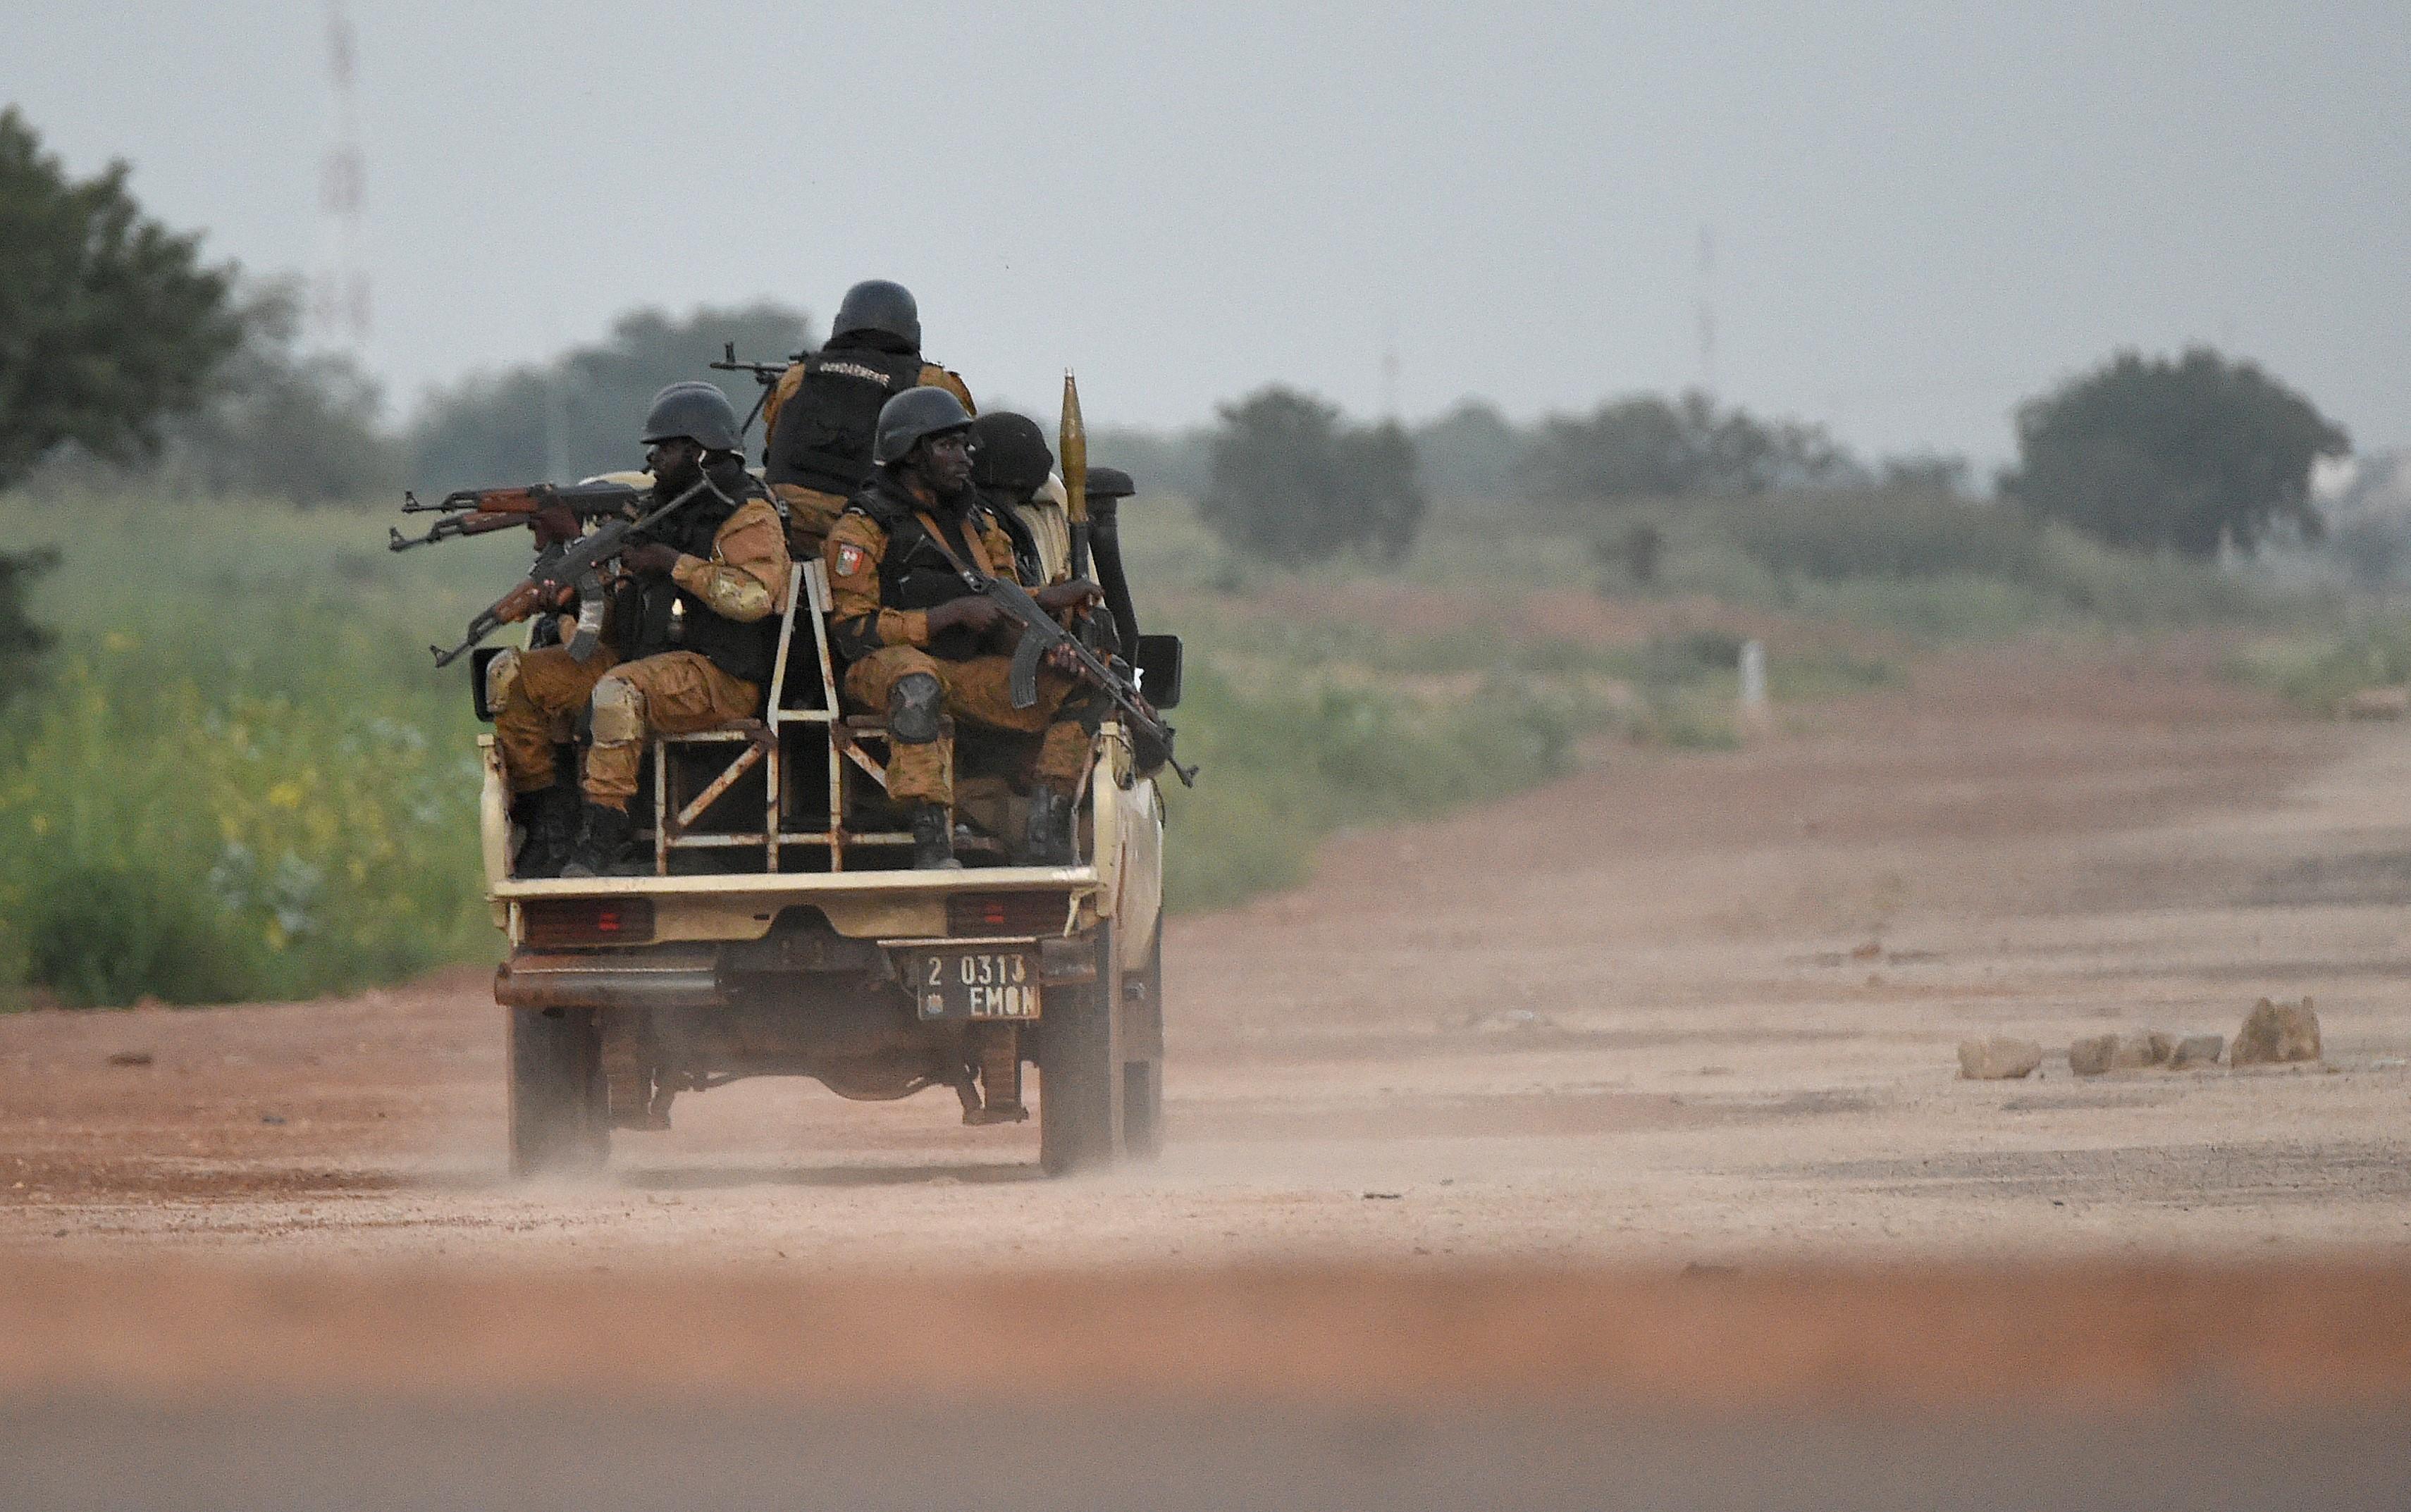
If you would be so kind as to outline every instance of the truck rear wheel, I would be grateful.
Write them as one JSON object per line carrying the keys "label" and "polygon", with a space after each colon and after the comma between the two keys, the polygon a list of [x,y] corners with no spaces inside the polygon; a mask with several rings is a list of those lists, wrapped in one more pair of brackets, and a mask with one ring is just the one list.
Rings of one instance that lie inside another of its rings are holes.
{"label": "truck rear wheel", "polygon": [[1125,979],[1125,1000],[1123,1124],[1125,1151],[1135,1159],[1151,1159],[1161,1154],[1163,1084],[1163,994],[1162,925],[1159,920],[1143,973]]}
{"label": "truck rear wheel", "polygon": [[609,1143],[606,1088],[602,1066],[600,1013],[592,1008],[510,1009],[508,1038],[508,1130],[512,1175],[522,1179],[546,1173],[587,1173],[601,1170],[607,1162]]}
{"label": "truck rear wheel", "polygon": [[1048,1176],[1108,1167],[1120,1152],[1122,1143],[1123,1068],[1119,1043],[1120,1014],[1116,1010],[1122,986],[1108,923],[1097,931],[1098,974],[1094,983],[1053,989],[1043,1010],[1039,1043],[1041,1167]]}

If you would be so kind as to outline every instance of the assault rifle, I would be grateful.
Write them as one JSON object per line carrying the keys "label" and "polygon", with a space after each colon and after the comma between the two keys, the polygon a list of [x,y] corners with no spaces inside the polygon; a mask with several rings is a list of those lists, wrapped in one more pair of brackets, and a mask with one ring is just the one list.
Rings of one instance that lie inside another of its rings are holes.
{"label": "assault rifle", "polygon": [[641,491],[632,486],[614,483],[588,483],[566,486],[548,484],[454,491],[434,503],[424,502],[406,490],[402,510],[403,514],[439,513],[446,516],[422,535],[406,536],[397,528],[389,528],[388,549],[394,551],[524,526],[533,529],[540,547],[548,547],[575,537],[588,521],[635,511],[641,501]]}
{"label": "assault rifle", "polygon": [[1183,767],[1173,754],[1174,730],[1131,681],[1053,618],[1026,589],[1008,578],[966,570],[963,579],[1000,608],[1022,631],[1012,660],[1007,688],[1015,708],[1028,708],[1036,702],[1039,667],[1051,652],[1074,662],[1074,674],[1101,690],[1125,715],[1133,729],[1161,746],[1166,763],[1186,787],[1193,787],[1197,767]]}
{"label": "assault rifle", "polygon": [[575,589],[580,603],[577,630],[569,648],[580,662],[590,659],[600,634],[604,603],[600,569],[630,545],[629,537],[658,522],[712,487],[707,477],[641,517],[614,519],[579,538],[556,543],[541,552],[526,577],[501,599],[474,618],[464,639],[449,650],[431,646],[437,668],[447,666],[504,625],[518,622],[558,603],[565,590]]}

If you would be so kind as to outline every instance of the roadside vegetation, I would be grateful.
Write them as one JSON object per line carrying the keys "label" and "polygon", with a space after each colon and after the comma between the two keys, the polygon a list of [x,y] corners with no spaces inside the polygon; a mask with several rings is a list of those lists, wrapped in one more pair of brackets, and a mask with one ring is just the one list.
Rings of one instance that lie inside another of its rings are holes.
{"label": "roadside vegetation", "polygon": [[[1213,428],[1168,436],[1098,431],[1092,455],[1139,476],[1124,529],[1146,621],[1191,636],[1190,696],[1176,717],[1202,786],[1172,794],[1171,904],[1211,908],[1298,880],[1323,835],[1504,794],[1566,772],[1591,741],[1707,751],[1733,746],[1740,647],[1762,641],[1777,709],[1895,682],[1928,647],[2026,632],[2155,632],[2218,622],[2262,633],[2238,669],[2313,708],[2411,673],[2411,635],[2221,560],[2321,532],[2310,469],[2348,443],[2305,400],[2250,365],[2199,350],[2167,361],[2124,353],[2020,410],[2020,465],[1983,499],[1951,458],[1857,458],[1818,427],[1683,396],[1625,395],[1519,427],[1476,400],[1420,427],[1355,423],[1325,400],[1275,385],[1220,407]],[[425,657],[524,566],[523,537],[390,556],[380,505],[406,480],[441,487],[579,475],[632,460],[625,425],[658,384],[692,377],[725,342],[775,360],[811,340],[807,313],[775,306],[626,314],[603,339],[548,361],[471,377],[389,427],[373,383],[343,358],[301,350],[293,286],[204,260],[199,238],[146,218],[120,165],[76,181],[13,109],[0,111],[0,243],[20,369],[0,394],[0,1002],[199,1002],[346,990],[491,953],[476,858],[475,734],[462,676],[436,676]]]}
{"label": "roadside vegetation", "polygon": [[[1220,907],[1301,879],[1322,836],[1500,796],[1561,776],[1596,747],[1714,751],[1736,746],[1736,663],[1745,638],[1765,639],[1777,717],[1819,700],[1900,682],[1924,647],[2042,629],[2089,632],[2241,622],[2282,632],[2301,610],[2210,565],[2129,556],[1986,507],[1944,500],[1731,501],[1642,506],[1582,521],[1458,502],[1439,507],[1408,558],[1381,571],[1345,561],[1299,570],[1232,564],[1185,502],[1156,495],[1130,504],[1124,523],[1145,616],[1191,638],[1189,695],[1176,714],[1185,755],[1206,768],[1197,791],[1173,790],[1170,896],[1176,909]],[[28,581],[26,611],[54,640],[0,733],[0,985],[19,1002],[219,1001],[351,990],[492,952],[475,849],[474,723],[461,676],[431,670],[424,647],[447,636],[518,568],[513,541],[394,556],[381,548],[381,515],[265,502],[0,497],[0,540],[59,550],[59,565]],[[1635,523],[1660,532],[1646,582],[1624,554]]]}

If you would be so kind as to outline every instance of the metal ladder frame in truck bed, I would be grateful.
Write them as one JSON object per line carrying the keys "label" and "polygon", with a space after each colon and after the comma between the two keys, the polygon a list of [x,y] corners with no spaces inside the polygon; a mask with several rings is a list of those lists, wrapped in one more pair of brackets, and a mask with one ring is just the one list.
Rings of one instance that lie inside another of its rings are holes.
{"label": "metal ladder frame in truck bed", "polygon": [[[840,709],[826,618],[831,603],[825,570],[817,560],[793,564],[767,700],[762,716],[688,734],[654,737],[653,746],[654,872],[666,877],[675,850],[759,848],[766,873],[779,873],[782,846],[826,846],[830,871],[843,871],[846,849],[852,845],[910,845],[910,832],[849,833],[844,826],[845,788],[841,750],[884,786],[884,770],[853,749],[858,732],[850,730]],[[781,770],[782,737],[792,726],[821,726],[829,746],[826,829],[787,831]],[[761,826],[747,831],[694,833],[693,827],[742,778],[756,768],[762,769],[766,797]],[[683,794],[671,750],[730,744],[742,748],[693,795]],[[799,619],[809,626],[818,687],[811,691],[796,690],[804,705],[790,708],[791,669]]]}
{"label": "metal ladder frame in truck bed", "polygon": [[[667,877],[674,850],[759,848],[767,874],[780,874],[784,846],[826,846],[830,872],[843,872],[849,848],[858,846],[904,847],[913,843],[909,830],[849,831],[845,824],[848,767],[885,789],[884,763],[864,748],[868,742],[884,746],[889,738],[881,720],[843,714],[827,626],[832,602],[823,563],[813,560],[792,566],[787,607],[782,618],[775,666],[763,716],[688,734],[655,737],[653,744],[653,871]],[[827,746],[826,829],[786,830],[781,766],[786,734],[793,727],[820,726]],[[761,826],[737,832],[694,832],[694,826],[756,767],[762,769],[767,797]],[[671,750],[717,745],[741,748],[691,796],[684,792]],[[805,670],[817,673],[817,691],[799,690],[791,676],[799,620],[809,627],[813,658]]]}

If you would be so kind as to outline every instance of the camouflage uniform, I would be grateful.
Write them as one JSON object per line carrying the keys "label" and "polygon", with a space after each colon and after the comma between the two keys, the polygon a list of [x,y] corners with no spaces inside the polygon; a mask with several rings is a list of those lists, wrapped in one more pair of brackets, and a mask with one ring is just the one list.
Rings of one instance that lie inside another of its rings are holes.
{"label": "camouflage uniform", "polygon": [[[555,743],[577,707],[591,707],[592,740],[584,763],[584,791],[591,802],[623,811],[635,793],[645,744],[654,734],[688,734],[757,714],[775,646],[776,618],[785,605],[791,564],[777,510],[750,476],[733,464],[712,474],[735,504],[693,504],[651,533],[682,551],[663,592],[631,578],[614,600],[612,635],[582,664],[561,646],[518,652],[495,683],[495,737],[514,793],[533,792],[556,781]],[[669,603],[680,604],[691,648],[671,648]]]}
{"label": "camouflage uniform", "polygon": [[[1078,786],[1103,708],[1103,701],[1079,681],[1042,665],[1034,705],[1015,709],[1009,695],[1011,629],[1001,629],[985,637],[959,629],[931,635],[927,610],[971,591],[931,537],[939,530],[955,554],[978,570],[1019,582],[1011,542],[981,504],[960,516],[910,494],[901,483],[884,473],[858,494],[829,532],[824,555],[832,589],[832,640],[848,663],[841,684],[850,705],[882,714],[898,681],[917,673],[934,676],[942,687],[944,714],[977,732],[1012,732],[1041,736],[1030,771],[1032,779],[1069,793]],[[900,803],[952,805],[956,800],[952,734],[925,742],[892,741],[886,775],[890,794]]]}

